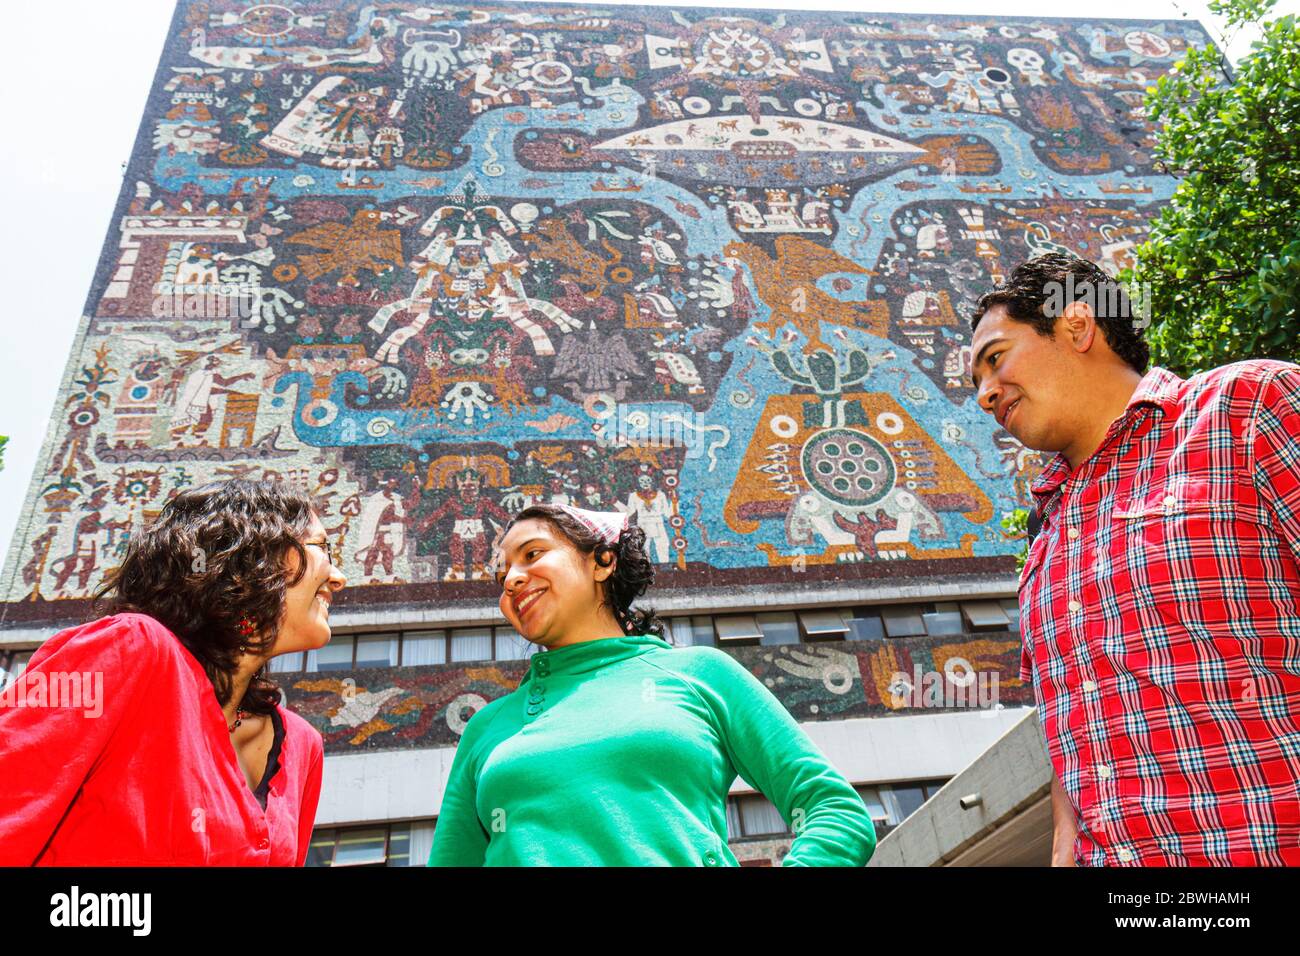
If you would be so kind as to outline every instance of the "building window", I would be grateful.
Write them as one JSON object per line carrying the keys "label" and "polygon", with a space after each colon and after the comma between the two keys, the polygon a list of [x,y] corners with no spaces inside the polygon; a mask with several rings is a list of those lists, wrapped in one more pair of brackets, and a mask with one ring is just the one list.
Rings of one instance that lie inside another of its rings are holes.
{"label": "building window", "polygon": [[1008,629],[1015,634],[1020,634],[1020,613],[1018,600],[1014,598],[1009,599],[1003,599],[998,602],[1001,607],[1008,617]]}
{"label": "building window", "polygon": [[891,638],[921,636],[927,633],[925,624],[919,607],[915,605],[898,605],[881,607],[881,616],[887,636]]}
{"label": "building window", "polygon": [[304,667],[304,652],[296,652],[295,653],[279,655],[271,659],[268,665],[268,671],[273,673],[282,672],[295,672],[302,671]]}
{"label": "building window", "polygon": [[525,660],[530,656],[532,645],[516,631],[512,628],[498,626],[495,630],[495,660]]}
{"label": "building window", "polygon": [[533,653],[533,646],[510,627],[478,627],[447,630],[421,630],[401,632],[358,633],[337,635],[323,648],[308,652],[283,655],[272,660],[269,669],[274,672],[321,672],[373,668],[422,666],[497,660],[525,660]]}
{"label": "building window", "polygon": [[[433,830],[430,824],[395,823],[357,827],[319,829],[314,832],[305,865],[311,867],[375,866],[402,867],[412,865],[412,842],[429,842],[413,839]],[[417,861],[415,865],[422,865],[423,861]]]}
{"label": "building window", "polygon": [[355,668],[393,667],[397,665],[399,637],[398,633],[383,633],[375,635],[357,635],[356,642]]}
{"label": "building window", "polygon": [[729,615],[715,618],[715,623],[719,645],[726,646],[758,645],[762,637],[762,631],[758,625],[754,615]]}
{"label": "building window", "polygon": [[763,613],[755,615],[755,620],[762,633],[760,643],[765,646],[800,643],[800,627],[794,611]]}
{"label": "building window", "polygon": [[403,634],[401,644],[401,666],[420,666],[446,663],[446,644],[444,631],[439,630],[431,631],[416,631]]}
{"label": "building window", "polygon": [[921,614],[927,635],[957,635],[962,634],[964,630],[962,613],[958,603],[936,603],[934,611]]}
{"label": "building window", "polygon": [[791,831],[781,816],[777,808],[763,794],[746,794],[730,797],[727,802],[727,813],[726,817],[729,840],[762,837],[776,837],[790,835]]}
{"label": "building window", "polygon": [[893,802],[891,815],[897,818],[900,822],[908,817],[924,803],[926,799],[923,785],[917,784],[898,784],[881,793],[888,807]]}
{"label": "building window", "polygon": [[738,803],[743,831],[745,836],[781,835],[789,833],[789,829],[774,804],[761,795],[747,795],[739,798]]}
{"label": "building window", "polygon": [[25,671],[33,652],[32,650],[12,652],[7,661],[0,655],[0,690],[10,683],[18,679]]}
{"label": "building window", "polygon": [[804,633],[809,641],[826,640],[844,640],[850,635],[850,626],[846,624],[844,614],[838,609],[832,610],[810,610],[798,612],[798,617]]}
{"label": "building window", "polygon": [[862,641],[873,641],[882,640],[885,636],[883,621],[877,607],[854,608],[846,621],[850,630],[850,639]]}
{"label": "building window", "polygon": [[1001,630],[1007,630],[1011,622],[1006,612],[997,600],[960,602],[961,612],[972,631]]}
{"label": "building window", "polygon": [[492,627],[474,628],[452,629],[450,637],[450,662],[469,662],[488,661],[493,659],[493,640]]}
{"label": "building window", "polygon": [[[874,824],[878,830],[885,832],[900,824],[946,783],[946,779],[858,786],[854,788],[861,797]],[[726,817],[729,839],[789,836],[792,832],[775,805],[761,794],[744,794],[728,798]]]}
{"label": "building window", "polygon": [[862,798],[870,816],[873,822],[878,829],[889,825],[889,813],[880,797],[878,786],[861,786],[855,788]]}
{"label": "building window", "polygon": [[673,618],[667,622],[671,643],[680,646],[707,645],[711,646],[716,643],[713,618],[707,615]]}
{"label": "building window", "polygon": [[875,825],[886,832],[900,824],[947,783],[946,779],[859,786],[855,788],[862,798]]}
{"label": "building window", "polygon": [[[1017,599],[1008,599],[885,605],[674,617],[665,621],[667,641],[677,646],[705,645],[726,647],[791,645],[824,641],[879,641],[891,638],[1020,632]],[[269,663],[272,672],[324,672],[369,668],[424,666],[499,661],[528,660],[536,648],[509,626],[479,626],[462,628],[340,634],[322,649],[279,656]]]}
{"label": "building window", "polygon": [[743,835],[743,829],[738,802],[736,798],[728,798],[726,802],[726,822],[729,839],[740,839]]}
{"label": "building window", "polygon": [[324,647],[307,652],[306,670],[312,672],[344,671],[353,669],[353,656],[355,648],[355,638],[351,635],[336,635]]}

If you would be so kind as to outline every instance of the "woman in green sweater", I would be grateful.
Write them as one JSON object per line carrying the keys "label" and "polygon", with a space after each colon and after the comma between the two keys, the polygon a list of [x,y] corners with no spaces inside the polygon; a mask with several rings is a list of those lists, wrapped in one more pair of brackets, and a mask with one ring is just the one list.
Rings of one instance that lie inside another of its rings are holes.
{"label": "woman in green sweater", "polygon": [[654,579],[641,529],[627,524],[627,515],[537,504],[520,511],[507,529],[498,560],[502,612],[519,633],[539,647],[517,690],[482,707],[468,722],[456,751],[435,829],[430,866],[529,865],[611,865],[736,866],[727,842],[726,798],[737,774],[772,801],[796,836],[783,865],[865,865],[875,846],[875,831],[863,801],[768,690],[730,655],[707,645],[675,648],[663,639],[663,626],[650,611],[631,611],[631,604]]}

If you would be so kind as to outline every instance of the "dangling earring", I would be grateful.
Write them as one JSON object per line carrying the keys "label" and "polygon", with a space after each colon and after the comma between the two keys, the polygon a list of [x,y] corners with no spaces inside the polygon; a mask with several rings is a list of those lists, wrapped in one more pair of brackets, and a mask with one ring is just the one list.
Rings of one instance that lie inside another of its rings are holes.
{"label": "dangling earring", "polygon": [[[246,615],[239,620],[237,627],[241,635],[246,638],[253,636],[255,632],[255,627],[251,619]],[[247,642],[242,642],[240,646],[241,651],[247,652],[249,648]]]}

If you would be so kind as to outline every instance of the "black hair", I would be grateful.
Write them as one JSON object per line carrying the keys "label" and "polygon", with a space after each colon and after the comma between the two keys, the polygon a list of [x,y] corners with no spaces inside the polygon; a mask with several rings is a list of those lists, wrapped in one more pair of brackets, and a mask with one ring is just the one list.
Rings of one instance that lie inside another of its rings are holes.
{"label": "black hair", "polygon": [[[308,563],[302,540],[314,511],[310,497],[282,482],[231,479],[184,490],[168,500],[155,520],[130,540],[122,563],[109,571],[94,595],[94,607],[110,614],[134,612],[151,616],[171,631],[200,663],[223,706],[230,700],[239,659],[244,652],[269,653],[284,616],[286,592],[302,578]],[[268,677],[265,665],[251,681],[239,706],[254,713],[268,715],[280,698],[280,688]],[[297,568],[292,574],[285,569],[288,552],[297,554]],[[245,620],[251,626],[249,635],[240,630]]]}
{"label": "black hair", "polygon": [[609,608],[627,635],[647,634],[666,639],[666,629],[663,621],[650,609],[633,610],[631,606],[654,583],[654,570],[646,552],[644,531],[636,525],[629,525],[612,546],[560,506],[551,504],[534,504],[524,508],[514,516],[505,531],[522,521],[531,519],[544,520],[571,542],[581,554],[593,554],[600,567],[608,567],[612,559],[615,563],[613,572],[602,584],[603,604]]}
{"label": "black hair", "polygon": [[1048,253],[1029,260],[1014,269],[1005,283],[981,296],[976,305],[971,324],[973,331],[990,308],[1002,304],[1011,319],[1031,325],[1041,335],[1051,339],[1058,318],[1068,303],[1084,299],[1091,308],[1107,344],[1114,353],[1139,373],[1146,373],[1150,358],[1150,350],[1140,331],[1145,324],[1140,322],[1125,288],[1093,262],[1068,254]]}

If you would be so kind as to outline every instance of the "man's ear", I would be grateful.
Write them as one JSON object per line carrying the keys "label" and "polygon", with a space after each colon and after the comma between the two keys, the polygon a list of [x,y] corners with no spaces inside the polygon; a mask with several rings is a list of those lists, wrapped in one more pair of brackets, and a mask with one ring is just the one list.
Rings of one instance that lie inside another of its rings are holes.
{"label": "man's ear", "polygon": [[1082,301],[1074,301],[1067,305],[1060,314],[1064,329],[1076,351],[1081,353],[1088,352],[1093,346],[1096,340],[1097,326],[1095,316],[1090,305]]}

